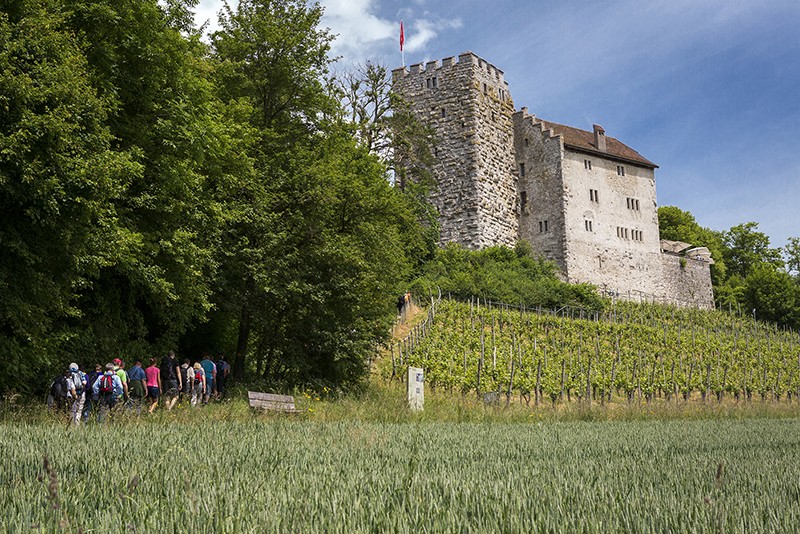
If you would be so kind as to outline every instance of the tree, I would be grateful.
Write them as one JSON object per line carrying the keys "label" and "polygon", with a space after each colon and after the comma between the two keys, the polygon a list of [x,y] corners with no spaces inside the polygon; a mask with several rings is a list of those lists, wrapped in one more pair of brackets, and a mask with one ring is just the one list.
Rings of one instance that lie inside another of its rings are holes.
{"label": "tree", "polygon": [[82,316],[83,311],[75,305],[79,294],[89,287],[96,273],[115,260],[127,248],[125,230],[120,227],[114,202],[122,196],[133,179],[141,174],[141,168],[126,151],[113,150],[111,133],[106,125],[109,107],[92,85],[89,68],[57,2],[33,1],[17,2],[14,9],[0,14],[0,197],[4,210],[0,231],[3,253],[0,257],[0,346],[8,369],[15,369],[14,377],[0,377],[0,388],[38,383],[27,378],[40,376],[56,357],[53,346],[73,335],[59,326],[61,322]]}
{"label": "tree", "polygon": [[237,348],[233,371],[243,377],[254,355],[256,369],[273,382],[339,385],[355,384],[365,371],[364,359],[386,335],[391,317],[391,299],[409,273],[407,242],[418,242],[420,229],[406,198],[385,180],[385,167],[356,137],[353,129],[342,121],[343,112],[329,84],[324,83],[330,61],[327,55],[331,35],[318,27],[322,12],[320,5],[297,1],[248,0],[239,3],[237,9],[225,5],[220,29],[212,38],[222,92],[227,102],[237,102],[250,111],[247,119],[257,136],[248,153],[254,162],[254,174],[225,200],[229,217],[220,250],[221,275],[218,309],[238,322]]}
{"label": "tree", "polygon": [[800,304],[800,288],[788,273],[776,269],[768,263],[762,263],[753,267],[745,280],[745,289],[743,293],[743,299],[747,310],[753,310],[759,319],[775,322],[779,324],[794,327],[800,326],[800,312],[798,308]]}
{"label": "tree", "polygon": [[796,237],[792,237],[788,239],[788,244],[783,248],[783,252],[785,259],[786,268],[789,273],[794,275],[797,280],[800,281],[800,238]]}
{"label": "tree", "polygon": [[774,249],[770,247],[769,237],[765,234],[757,231],[758,225],[755,221],[733,226],[729,231],[724,233],[724,242],[726,246],[724,257],[729,270],[732,275],[736,275],[746,278],[755,267],[761,264],[767,264],[776,269],[783,266],[780,249]]}
{"label": "tree", "polygon": [[392,90],[389,72],[384,64],[366,63],[339,77],[334,84],[344,110],[343,120],[352,128],[358,142],[381,160],[392,176],[392,182],[410,201],[417,218],[426,230],[421,242],[407,242],[407,253],[421,261],[432,258],[439,241],[438,214],[429,197],[436,187],[432,171],[435,143],[434,128],[421,122],[412,111],[408,102]]}

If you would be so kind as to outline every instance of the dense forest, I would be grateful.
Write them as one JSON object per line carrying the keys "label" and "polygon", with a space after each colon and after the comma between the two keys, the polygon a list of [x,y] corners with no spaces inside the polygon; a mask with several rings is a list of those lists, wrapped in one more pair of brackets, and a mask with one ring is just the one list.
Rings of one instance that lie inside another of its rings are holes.
{"label": "dense forest", "polygon": [[[331,34],[320,26],[322,7],[302,0],[242,0],[220,12],[220,29],[205,39],[193,22],[193,0],[0,0],[0,245],[0,347],[6,372],[0,374],[0,393],[42,391],[58,368],[73,360],[85,365],[162,355],[170,349],[193,359],[204,353],[226,352],[236,379],[260,377],[275,385],[350,387],[366,376],[365,358],[387,337],[397,295],[412,287],[421,292],[444,286],[455,294],[485,293],[490,284],[497,299],[544,303],[565,302],[595,308],[603,305],[589,287],[560,285],[552,266],[536,258],[527,246],[472,254],[455,246],[439,251],[435,213],[425,199],[430,189],[431,136],[390,91],[386,68],[370,64],[338,77],[332,76]],[[800,325],[799,242],[795,238],[783,251],[773,248],[752,222],[719,234],[699,227],[689,213],[663,207],[660,215],[665,237],[708,246],[715,255],[714,280],[719,306],[758,311],[759,318]]]}

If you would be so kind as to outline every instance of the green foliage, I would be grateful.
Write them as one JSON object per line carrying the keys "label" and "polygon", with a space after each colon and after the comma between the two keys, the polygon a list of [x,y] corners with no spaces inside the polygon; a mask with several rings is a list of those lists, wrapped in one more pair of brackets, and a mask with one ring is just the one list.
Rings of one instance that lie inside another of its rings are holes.
{"label": "green foliage", "polygon": [[[403,355],[403,364],[424,368],[426,383],[433,387],[466,392],[498,391],[545,399],[554,403],[590,397],[596,402],[607,402],[613,397],[644,402],[659,397],[675,402],[703,398],[729,396],[743,401],[757,394],[764,400],[800,397],[800,368],[797,333],[777,325],[754,321],[751,315],[741,316],[722,312],[618,301],[602,312],[560,308],[541,312],[480,303],[466,303],[444,300],[436,306],[433,326],[412,353]],[[383,372],[388,375],[391,370],[384,366]]]}
{"label": "green foliage", "polygon": [[124,256],[131,246],[129,234],[119,220],[118,201],[143,170],[130,152],[113,150],[113,136],[107,125],[109,105],[92,86],[90,68],[57,2],[19,2],[12,18],[0,12],[0,197],[4,210],[0,231],[3,252],[0,262],[0,347],[9,369],[15,369],[14,377],[0,376],[0,389],[36,381],[36,377],[50,363],[61,343],[77,334],[63,323],[81,319],[84,311],[75,303],[85,291],[91,289],[98,273]]}
{"label": "green foliage", "polygon": [[534,257],[530,245],[521,241],[514,249],[500,246],[491,247],[478,251],[471,251],[459,245],[451,243],[437,252],[434,258],[424,264],[420,274],[412,283],[412,290],[419,295],[435,295],[440,291],[455,298],[468,299],[476,296],[484,299],[533,307],[579,306],[595,310],[603,309],[604,304],[592,286],[567,284],[557,279],[555,265],[539,258]]}
{"label": "green foliage", "polygon": [[769,238],[766,234],[757,231],[758,224],[754,222],[748,222],[733,227],[724,234],[726,248],[724,252],[724,257],[731,275],[737,275],[741,277],[747,277],[758,265],[767,264],[775,268],[783,267],[780,249],[771,248]]}

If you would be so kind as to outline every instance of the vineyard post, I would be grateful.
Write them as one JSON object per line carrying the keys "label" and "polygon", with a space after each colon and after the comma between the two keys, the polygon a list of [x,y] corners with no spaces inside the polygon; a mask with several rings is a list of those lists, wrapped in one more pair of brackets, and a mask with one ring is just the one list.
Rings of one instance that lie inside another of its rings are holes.
{"label": "vineyard post", "polygon": [[704,402],[708,402],[710,394],[711,388],[711,363],[707,364],[706,383],[706,388],[703,397]]}
{"label": "vineyard post", "polygon": [[396,375],[396,366],[394,350],[394,344],[391,344],[390,347],[391,355],[392,373],[391,378],[394,379]]}
{"label": "vineyard post", "polygon": [[565,381],[566,365],[566,361],[562,359],[561,379],[561,383],[560,400],[562,401],[564,400],[565,392]]}
{"label": "vineyard post", "polygon": [[658,357],[655,357],[653,361],[653,365],[652,367],[649,387],[649,391],[646,397],[647,403],[648,401],[648,405],[652,399],[654,395],[655,390],[654,385],[655,374],[658,361]]}
{"label": "vineyard post", "polygon": [[673,387],[673,394],[675,398],[675,401],[677,404],[678,400],[678,389],[677,384],[675,380],[675,362],[673,359],[671,370],[671,379]]}
{"label": "vineyard post", "polygon": [[609,386],[608,393],[608,402],[610,403],[612,400],[612,394],[614,386],[616,382],[616,373],[617,359],[614,359],[612,363],[611,378],[611,382]]}
{"label": "vineyard post", "polygon": [[586,382],[586,398],[589,406],[591,406],[592,400],[591,377],[592,360],[590,357],[587,365]]}
{"label": "vineyard post", "polygon": [[509,406],[513,388],[513,382],[515,370],[514,362],[512,356],[511,361],[511,370],[509,382],[506,396],[507,396],[506,406]]}
{"label": "vineyard post", "polygon": [[483,362],[483,361],[482,357],[478,362],[477,375],[477,380],[476,389],[478,397],[480,398],[481,394],[481,378]]}
{"label": "vineyard post", "polygon": [[535,388],[535,406],[539,406],[540,402],[541,394],[541,367],[542,363],[540,358],[537,363],[536,383]]}

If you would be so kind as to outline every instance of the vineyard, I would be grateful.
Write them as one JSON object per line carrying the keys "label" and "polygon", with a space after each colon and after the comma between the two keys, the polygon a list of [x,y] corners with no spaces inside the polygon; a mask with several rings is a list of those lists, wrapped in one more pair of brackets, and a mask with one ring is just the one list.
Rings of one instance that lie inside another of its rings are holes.
{"label": "vineyard", "polygon": [[445,299],[432,306],[426,321],[392,351],[392,369],[383,372],[401,376],[396,367],[408,365],[425,368],[428,387],[481,394],[489,402],[509,401],[518,395],[521,401],[534,404],[578,401],[603,403],[622,401],[648,402],[658,399],[677,402],[693,400],[720,401],[725,397],[741,401],[790,401],[800,396],[800,339],[797,332],[729,313],[617,301],[605,312],[590,312],[569,308],[553,311],[523,309],[484,301],[460,302]]}

